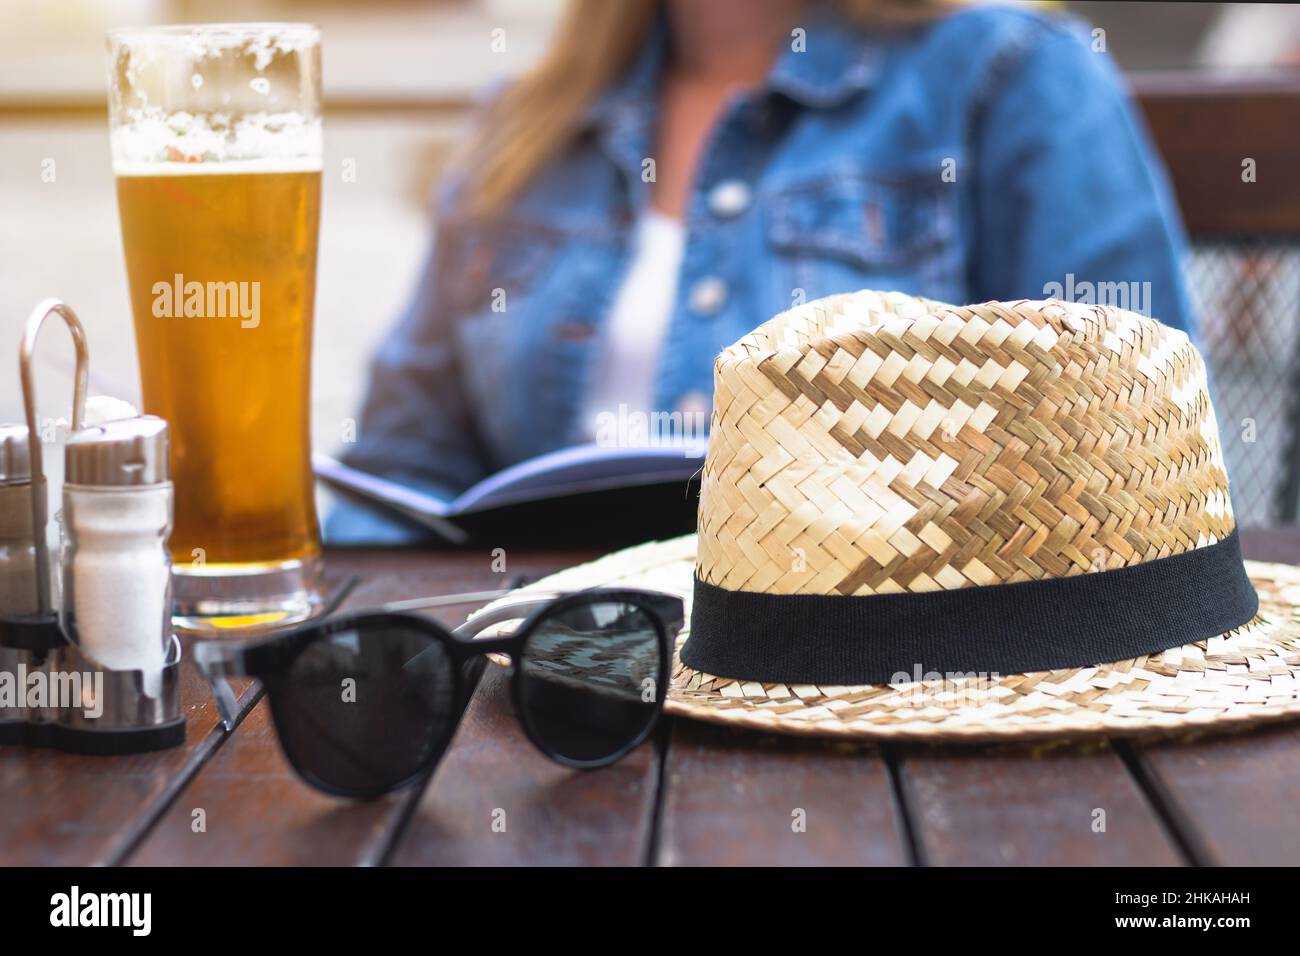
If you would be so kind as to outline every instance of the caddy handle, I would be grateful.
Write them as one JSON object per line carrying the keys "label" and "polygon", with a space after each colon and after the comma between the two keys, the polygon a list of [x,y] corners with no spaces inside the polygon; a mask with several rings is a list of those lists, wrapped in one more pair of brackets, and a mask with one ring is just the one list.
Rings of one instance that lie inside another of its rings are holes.
{"label": "caddy handle", "polygon": [[89,352],[84,328],[72,309],[59,299],[50,298],[38,303],[25,323],[19,358],[19,368],[28,433],[27,437],[32,477],[31,507],[36,558],[37,614],[43,615],[51,612],[50,579],[51,570],[46,535],[46,524],[48,516],[46,478],[43,466],[42,447],[36,417],[35,383],[32,361],[39,334],[46,319],[56,313],[65,323],[73,340],[76,356],[71,431],[75,432],[83,427],[88,379]]}

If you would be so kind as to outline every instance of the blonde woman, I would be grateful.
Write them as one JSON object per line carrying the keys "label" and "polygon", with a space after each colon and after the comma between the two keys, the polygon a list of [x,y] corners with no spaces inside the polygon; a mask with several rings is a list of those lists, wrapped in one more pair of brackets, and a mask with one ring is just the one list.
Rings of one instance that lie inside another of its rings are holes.
{"label": "blonde woman", "polygon": [[[510,463],[595,437],[602,416],[663,411],[708,413],[713,358],[721,349],[778,311],[809,298],[862,288],[892,289],[957,303],[1042,296],[1091,282],[1149,289],[1149,312],[1184,329],[1190,317],[1178,263],[1184,239],[1164,176],[1111,61],[1079,22],[1022,9],[878,0],[574,0],[546,59],[493,102],[442,195],[437,242],[410,310],[380,348],[351,465],[448,496]],[[391,540],[412,534],[353,505],[335,513],[328,529],[333,540]]]}

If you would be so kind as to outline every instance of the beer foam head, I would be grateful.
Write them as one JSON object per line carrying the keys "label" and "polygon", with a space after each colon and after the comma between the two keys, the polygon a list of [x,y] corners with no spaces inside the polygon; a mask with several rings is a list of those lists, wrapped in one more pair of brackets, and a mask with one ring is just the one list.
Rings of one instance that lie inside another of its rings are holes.
{"label": "beer foam head", "polygon": [[209,171],[200,168],[231,163],[264,163],[271,167],[319,170],[322,147],[322,132],[319,118],[309,119],[299,114],[250,114],[227,126],[206,117],[181,112],[166,115],[158,114],[138,117],[134,122],[114,128],[110,133],[114,169],[120,176],[133,167],[165,165],[192,167],[192,171]]}
{"label": "beer foam head", "polygon": [[112,156],[116,170],[144,164],[206,164],[264,160],[278,162],[314,158],[318,167],[321,151],[319,30],[308,24],[214,24],[110,31],[110,117]]}

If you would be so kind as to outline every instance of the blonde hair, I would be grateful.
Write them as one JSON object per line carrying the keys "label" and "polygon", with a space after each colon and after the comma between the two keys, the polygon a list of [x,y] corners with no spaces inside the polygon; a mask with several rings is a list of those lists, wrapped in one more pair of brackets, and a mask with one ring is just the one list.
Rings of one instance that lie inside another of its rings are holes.
{"label": "blonde hair", "polygon": [[[463,177],[462,190],[456,203],[456,212],[467,217],[491,215],[506,207],[541,169],[569,143],[584,109],[623,73],[643,46],[660,10],[661,0],[571,0],[555,34],[555,39],[543,59],[495,100],[478,130],[452,163],[452,168]],[[835,0],[835,4],[848,20],[862,24],[905,23],[932,18],[956,0]]]}

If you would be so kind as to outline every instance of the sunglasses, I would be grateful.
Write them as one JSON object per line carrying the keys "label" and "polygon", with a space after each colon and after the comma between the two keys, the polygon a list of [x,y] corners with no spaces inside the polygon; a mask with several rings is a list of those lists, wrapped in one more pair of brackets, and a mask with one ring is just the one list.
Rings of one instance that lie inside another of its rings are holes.
{"label": "sunglasses", "polygon": [[[487,610],[452,632],[426,616],[391,608],[462,603],[481,594],[452,596],[313,621],[251,641],[212,640],[195,643],[194,660],[210,684],[226,729],[233,729],[239,708],[225,676],[256,677],[263,683],[282,750],[297,773],[313,787],[342,797],[367,798],[386,794],[431,771],[445,751],[490,653],[509,655],[512,666],[511,691],[515,712],[528,738],[553,761],[580,769],[611,765],[646,739],[658,720],[669,679],[672,644],[684,621],[683,600],[658,592],[622,589],[595,589],[514,602]],[[479,636],[510,621],[523,621],[506,635]]]}

